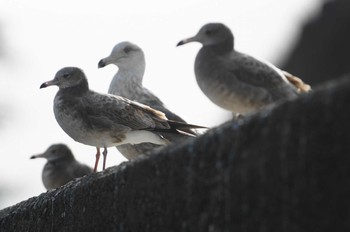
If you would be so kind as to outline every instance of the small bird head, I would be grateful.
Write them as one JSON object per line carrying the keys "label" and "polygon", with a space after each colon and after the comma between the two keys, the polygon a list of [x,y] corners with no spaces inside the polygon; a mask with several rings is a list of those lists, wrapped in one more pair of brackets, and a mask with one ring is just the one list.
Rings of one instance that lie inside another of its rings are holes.
{"label": "small bird head", "polygon": [[53,144],[43,153],[31,156],[30,159],[40,158],[44,158],[48,160],[50,163],[50,161],[65,160],[74,160],[74,157],[71,151],[66,145],[62,144]]}
{"label": "small bird head", "polygon": [[77,86],[82,84],[86,85],[87,83],[86,77],[83,71],[80,69],[76,67],[65,67],[58,71],[55,76],[53,80],[45,82],[39,87],[41,88],[45,88],[49,86],[55,85],[62,89]]}
{"label": "small bird head", "polygon": [[204,25],[195,36],[185,39],[180,41],[177,45],[178,46],[191,42],[198,42],[202,44],[205,46],[215,45],[229,41],[231,43],[233,43],[233,35],[229,28],[224,25],[225,24],[219,23],[211,23]]}
{"label": "small bird head", "polygon": [[145,62],[144,54],[141,48],[134,44],[130,42],[126,41],[116,44],[111,53],[108,57],[101,59],[98,64],[98,68],[101,68],[106,66],[110,64],[114,64],[120,68],[124,66],[127,67],[133,68],[133,66],[141,64],[144,64]]}

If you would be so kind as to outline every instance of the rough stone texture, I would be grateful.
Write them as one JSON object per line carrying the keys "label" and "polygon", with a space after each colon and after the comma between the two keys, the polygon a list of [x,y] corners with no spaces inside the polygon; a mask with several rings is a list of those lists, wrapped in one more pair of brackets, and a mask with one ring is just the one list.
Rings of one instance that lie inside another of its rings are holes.
{"label": "rough stone texture", "polygon": [[108,169],[104,172],[90,175],[59,188],[0,211],[0,231],[156,231],[255,231],[350,231],[350,225],[350,106],[350,79],[345,77],[335,82],[329,83],[307,96],[263,112],[239,122],[230,121],[198,138],[177,146],[170,146],[149,157]]}
{"label": "rough stone texture", "polygon": [[316,17],[309,20],[302,29],[300,37],[285,62],[280,67],[302,78],[305,82],[315,86],[315,85],[350,72],[350,0],[323,0],[324,3],[321,11]]}

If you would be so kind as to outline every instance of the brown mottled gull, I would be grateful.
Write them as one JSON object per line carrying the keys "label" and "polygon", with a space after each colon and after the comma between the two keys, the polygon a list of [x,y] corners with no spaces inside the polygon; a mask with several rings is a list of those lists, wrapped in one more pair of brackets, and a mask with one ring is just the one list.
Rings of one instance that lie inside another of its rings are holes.
{"label": "brown mottled gull", "polygon": [[56,95],[54,101],[54,114],[57,122],[66,133],[77,142],[96,147],[97,151],[94,171],[96,172],[100,155],[100,148],[104,148],[103,155],[104,155],[103,170],[105,166],[108,147],[126,144],[137,144],[147,142],[160,145],[164,145],[170,142],[158,134],[158,132],[190,135],[182,130],[192,128],[201,128],[201,127],[184,123],[168,120],[165,114],[140,103],[132,101],[123,97],[106,94],[100,94],[89,89],[88,82],[84,73],[81,69],[74,67],[65,67],[58,71],[53,80],[45,82],[39,87],[43,88],[54,85],[58,86],[59,90]]}
{"label": "brown mottled gull", "polygon": [[234,113],[245,114],[254,112],[268,105],[288,99],[296,98],[302,92],[309,92],[310,86],[305,84],[298,78],[283,72],[271,64],[262,61],[234,49],[234,37],[229,28],[221,23],[210,23],[203,26],[195,36],[178,42],[178,46],[191,42],[200,42],[203,46],[198,53],[195,60],[195,74],[198,85],[205,95],[215,104]]}

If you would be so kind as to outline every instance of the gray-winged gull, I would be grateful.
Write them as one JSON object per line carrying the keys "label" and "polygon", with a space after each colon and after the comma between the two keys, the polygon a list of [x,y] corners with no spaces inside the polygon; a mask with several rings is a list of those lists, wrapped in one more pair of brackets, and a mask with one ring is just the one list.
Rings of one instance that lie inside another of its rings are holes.
{"label": "gray-winged gull", "polygon": [[74,157],[72,152],[66,145],[62,144],[52,144],[44,153],[31,156],[31,159],[40,158],[44,158],[48,160],[44,167],[42,173],[42,180],[44,185],[47,190],[55,189],[63,185],[76,178],[79,178],[85,175],[92,173],[92,168],[78,162]]}
{"label": "gray-winged gull", "polygon": [[45,82],[39,87],[41,88],[56,85],[60,88],[54,99],[54,114],[57,122],[66,133],[77,142],[96,147],[97,151],[94,172],[96,172],[100,155],[100,148],[104,148],[103,155],[104,155],[103,170],[105,166],[108,147],[117,146],[124,144],[137,144],[147,142],[162,145],[169,143],[164,137],[159,136],[156,132],[166,133],[185,134],[191,136],[181,129],[196,128],[203,128],[199,126],[168,120],[164,113],[142,104],[123,97],[107,94],[100,94],[89,89],[88,82],[84,73],[81,69],[74,67],[65,67],[58,71],[53,80]]}
{"label": "gray-winged gull", "polygon": [[254,112],[270,104],[297,97],[302,92],[309,92],[310,86],[305,84],[298,78],[280,70],[271,64],[262,61],[234,49],[234,37],[229,28],[221,23],[210,23],[203,26],[195,36],[178,42],[178,46],[191,42],[200,42],[203,46],[198,53],[195,60],[195,74],[197,82],[200,88],[211,101],[221,107],[235,113],[245,114]]}
{"label": "gray-winged gull", "polygon": [[[110,55],[100,60],[97,67],[101,68],[111,64],[118,66],[118,71],[114,76],[110,84],[108,92],[110,94],[122,96],[149,106],[164,113],[168,119],[181,122],[185,122],[182,118],[167,109],[163,102],[142,84],[145,71],[145,58],[144,53],[140,47],[128,41],[123,41],[114,46]],[[127,159],[131,160],[154,149],[154,148],[160,146],[150,143],[145,143],[134,145],[127,144],[116,147]],[[172,142],[187,138],[188,136],[168,134],[162,134],[166,139]],[[185,131],[194,135],[196,134],[192,131],[188,130]]]}

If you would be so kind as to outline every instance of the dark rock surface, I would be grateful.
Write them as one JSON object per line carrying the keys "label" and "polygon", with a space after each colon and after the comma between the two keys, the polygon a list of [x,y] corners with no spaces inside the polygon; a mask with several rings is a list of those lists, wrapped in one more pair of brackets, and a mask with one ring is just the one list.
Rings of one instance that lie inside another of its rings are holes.
{"label": "dark rock surface", "polygon": [[254,116],[245,118],[244,122],[228,122],[198,138],[177,146],[170,146],[149,157],[123,164],[100,173],[90,175],[59,188],[0,211],[0,231],[144,231],[207,231],[211,232],[222,231],[349,231],[350,227],[350,106],[350,78],[345,77],[335,82],[328,83],[309,95],[262,112]]}
{"label": "dark rock surface", "polygon": [[321,12],[316,17],[309,20],[302,29],[301,35],[296,44],[286,59],[280,67],[297,76],[313,86],[336,77],[339,77],[350,72],[350,1],[346,0],[325,0]]}

